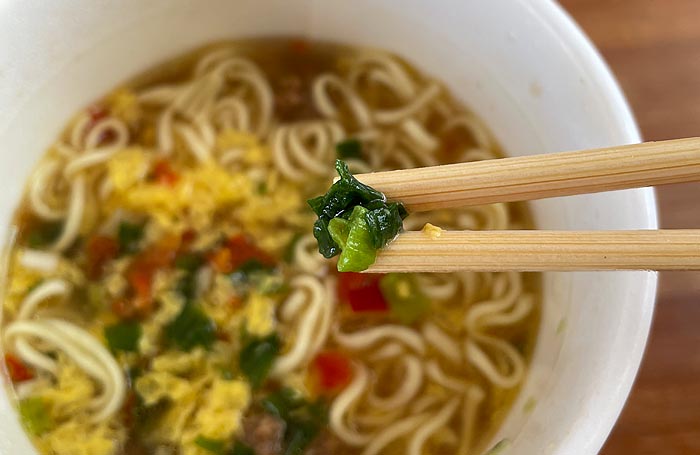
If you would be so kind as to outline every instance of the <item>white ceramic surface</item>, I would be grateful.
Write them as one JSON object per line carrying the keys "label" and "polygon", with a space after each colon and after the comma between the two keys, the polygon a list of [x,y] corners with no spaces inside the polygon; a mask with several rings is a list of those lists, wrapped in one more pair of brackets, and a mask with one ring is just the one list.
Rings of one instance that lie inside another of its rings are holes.
{"label": "white ceramic surface", "polygon": [[[397,52],[448,83],[449,87],[489,124],[509,154],[518,155],[635,142],[640,138],[624,99],[606,67],[588,41],[558,6],[546,0],[325,0],[126,0],[116,1],[64,0],[56,3],[37,0],[1,0],[0,5],[0,211],[1,228],[4,233],[29,169],[72,113],[119,82],[155,63],[213,39],[291,34],[383,47]],[[558,273],[545,276],[545,306],[541,333],[530,376],[520,396],[494,441],[507,437],[514,441],[508,453],[573,455],[597,453],[618,416],[636,374],[647,336],[654,303],[656,274],[640,273]],[[554,229],[618,229],[657,228],[653,190],[637,190],[540,201],[533,204],[538,227]],[[5,395],[0,398],[0,454],[29,454],[33,452]],[[536,404],[528,413],[524,408],[531,396]]]}

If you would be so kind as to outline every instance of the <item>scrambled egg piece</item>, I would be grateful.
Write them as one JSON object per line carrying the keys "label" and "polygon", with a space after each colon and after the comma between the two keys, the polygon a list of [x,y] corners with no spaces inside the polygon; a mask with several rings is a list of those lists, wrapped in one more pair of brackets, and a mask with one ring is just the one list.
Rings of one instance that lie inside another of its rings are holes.
{"label": "scrambled egg piece", "polygon": [[246,324],[246,328],[249,333],[256,336],[263,337],[273,332],[276,325],[274,314],[275,310],[275,302],[270,297],[262,295],[256,292],[252,292],[246,302],[244,309],[244,316]]}
{"label": "scrambled egg piece", "polygon": [[154,424],[154,428],[148,436],[152,442],[172,444],[180,446],[183,454],[194,455],[205,454],[194,442],[198,436],[205,436],[214,439],[230,439],[240,430],[242,417],[251,402],[251,391],[248,384],[241,380],[228,381],[219,378],[211,368],[195,379],[184,379],[167,372],[149,372],[137,380],[136,389],[143,397],[144,403],[148,405],[166,399],[169,405]]}
{"label": "scrambled egg piece", "polygon": [[31,287],[38,283],[42,279],[41,275],[24,267],[19,266],[15,259],[15,264],[12,268],[12,272],[8,280],[6,295],[3,304],[5,311],[14,316],[19,310],[20,305],[24,297]]}
{"label": "scrambled egg piece", "polygon": [[185,375],[190,373],[203,371],[206,362],[205,355],[205,351],[201,348],[196,348],[190,352],[170,351],[155,358],[152,362],[151,366],[153,371],[170,373],[178,375]]}
{"label": "scrambled egg piece", "polygon": [[[196,411],[184,437],[185,441],[193,442],[196,437],[201,435],[213,439],[229,439],[237,433],[241,426],[241,420],[244,412],[248,407],[251,401],[251,390],[247,382],[240,380],[229,381],[215,378],[208,391],[204,394],[201,407]],[[185,447],[185,454],[198,453],[187,449],[188,443]]]}
{"label": "scrambled egg piece", "polygon": [[[268,188],[267,193],[246,198],[243,204],[235,213],[236,218],[245,232],[251,233],[259,246],[265,250],[277,253],[281,252],[289,243],[296,229],[285,229],[284,226],[288,226],[309,228],[313,222],[310,211],[303,210],[306,203],[299,187],[289,182],[283,181],[276,184],[276,187]],[[272,171],[268,183],[274,180]]]}
{"label": "scrambled egg piece", "polygon": [[165,399],[169,399],[176,402],[191,394],[193,388],[189,381],[167,372],[157,371],[151,371],[138,378],[135,384],[135,389],[142,398],[145,405],[150,406],[155,404]]}
{"label": "scrambled egg piece", "polygon": [[240,317],[236,314],[239,309],[238,307],[241,303],[236,295],[234,287],[230,279],[226,276],[218,273],[214,275],[212,287],[201,302],[206,313],[215,323],[219,327],[230,333],[234,332],[240,321]]}
{"label": "scrambled egg piece", "polygon": [[162,443],[178,445],[183,444],[183,434],[190,425],[191,418],[198,404],[198,396],[202,393],[203,381],[190,382],[190,389],[176,401],[171,403],[169,407],[160,415],[154,425],[153,429],[147,436],[152,443]]}
{"label": "scrambled egg piece", "polygon": [[123,428],[113,422],[96,423],[90,422],[89,406],[96,393],[96,389],[91,379],[71,361],[61,355],[59,359],[59,368],[55,384],[42,389],[38,394],[48,406],[48,410],[53,421],[59,422],[56,427],[39,438],[38,443],[48,453],[59,455],[111,455],[116,453],[125,440],[126,434]]}
{"label": "scrambled egg piece", "polygon": [[172,186],[156,183],[144,182],[139,178],[134,182],[134,175],[140,171],[141,162],[133,155],[120,153],[108,163],[109,177],[115,188],[111,203],[116,207],[141,213],[147,213],[163,226],[177,228],[183,217],[187,217],[196,229],[204,228],[211,222],[211,218],[218,209],[242,201],[250,192],[250,180],[243,174],[230,174],[218,165],[211,163],[184,170],[180,173],[177,182]]}
{"label": "scrambled egg piece", "polygon": [[141,118],[141,111],[137,96],[134,92],[125,88],[119,88],[110,94],[105,101],[110,112],[113,116],[122,120],[129,125],[132,126],[136,125]]}
{"label": "scrambled egg piece", "polygon": [[126,432],[121,428],[115,428],[107,423],[95,424],[87,421],[69,420],[41,438],[40,445],[46,448],[44,452],[59,455],[112,455],[118,453],[126,438]]}
{"label": "scrambled egg piece", "polygon": [[59,358],[59,366],[56,384],[41,391],[40,395],[45,401],[49,408],[51,416],[54,421],[59,421],[72,418],[77,414],[88,411],[90,403],[96,392],[95,387],[91,379],[76,365],[71,361],[61,355]]}
{"label": "scrambled egg piece", "polygon": [[114,154],[107,163],[107,170],[109,178],[116,192],[120,193],[125,191],[138,183],[148,171],[149,165],[149,161],[143,150],[136,147],[125,149]]}
{"label": "scrambled egg piece", "polygon": [[423,234],[434,240],[440,237],[443,231],[443,229],[430,223],[426,223],[422,229],[421,230]]}

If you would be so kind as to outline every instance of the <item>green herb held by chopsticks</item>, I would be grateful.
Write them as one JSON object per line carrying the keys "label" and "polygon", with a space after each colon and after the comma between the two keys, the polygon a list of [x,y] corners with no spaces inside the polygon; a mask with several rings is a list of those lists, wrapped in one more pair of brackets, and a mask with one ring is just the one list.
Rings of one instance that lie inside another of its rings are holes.
{"label": "green herb held by chopsticks", "polygon": [[387,202],[384,194],[360,182],[352,176],[346,163],[336,159],[336,166],[340,179],[334,183],[325,195],[309,200],[309,204],[318,217],[314,224],[313,233],[318,242],[320,253],[328,259],[340,254],[337,269],[342,272],[357,272],[365,270],[375,261],[377,250],[387,245],[403,229],[403,220],[408,214],[400,202]]}

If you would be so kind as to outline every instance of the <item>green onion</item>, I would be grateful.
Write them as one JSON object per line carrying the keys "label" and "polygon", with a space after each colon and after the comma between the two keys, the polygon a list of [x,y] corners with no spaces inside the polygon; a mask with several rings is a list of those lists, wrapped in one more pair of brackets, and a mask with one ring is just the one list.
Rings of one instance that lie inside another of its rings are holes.
{"label": "green onion", "polygon": [[21,421],[27,432],[35,436],[39,436],[50,430],[55,425],[50,415],[48,407],[42,398],[34,397],[22,399],[19,403],[19,412]]}
{"label": "green onion", "polygon": [[337,268],[339,272],[359,272],[368,268],[376,260],[376,249],[373,245],[372,235],[369,228],[366,218],[368,210],[361,206],[355,206],[348,222],[349,228],[347,237],[344,243],[345,245],[339,257]]}
{"label": "green onion", "polygon": [[138,344],[142,333],[142,329],[139,323],[131,321],[133,322],[123,322],[105,327],[104,332],[109,348],[114,352],[122,351],[127,352],[138,352]]}
{"label": "green onion", "polygon": [[332,218],[328,224],[328,231],[330,235],[334,242],[338,244],[341,249],[342,250],[346,248],[346,244],[350,231],[350,222],[343,218]]}
{"label": "green onion", "polygon": [[379,284],[382,294],[389,304],[391,314],[405,324],[412,324],[418,320],[429,311],[430,306],[430,302],[428,298],[421,290],[413,275],[408,274],[390,273],[381,278]]}
{"label": "green onion", "polygon": [[118,231],[118,241],[121,254],[132,254],[139,251],[139,245],[144,233],[144,229],[143,226],[125,221],[123,221],[119,224]]}
{"label": "green onion", "polygon": [[31,248],[41,248],[50,245],[58,239],[63,229],[63,222],[49,222],[47,223],[40,223],[30,228],[27,237],[27,245]]}
{"label": "green onion", "polygon": [[240,441],[236,441],[231,451],[229,451],[229,455],[256,455],[255,451],[250,447]]}
{"label": "green onion", "polygon": [[205,436],[200,435],[193,441],[196,445],[209,452],[218,455],[224,455],[225,445],[226,445],[224,441],[205,437]]}
{"label": "green onion", "polygon": [[353,159],[362,159],[362,146],[359,140],[355,139],[347,139],[347,140],[337,143],[335,147],[336,151],[337,158],[342,160]]}
{"label": "green onion", "polygon": [[247,342],[244,346],[239,355],[239,365],[242,372],[248,379],[253,388],[258,388],[264,383],[281,348],[281,343],[277,334],[272,334],[263,338],[255,338]]}
{"label": "green onion", "polygon": [[197,346],[210,347],[214,341],[216,336],[216,327],[213,321],[194,303],[188,302],[183,307],[179,314],[165,329],[166,338],[173,344],[182,350],[189,351]]}

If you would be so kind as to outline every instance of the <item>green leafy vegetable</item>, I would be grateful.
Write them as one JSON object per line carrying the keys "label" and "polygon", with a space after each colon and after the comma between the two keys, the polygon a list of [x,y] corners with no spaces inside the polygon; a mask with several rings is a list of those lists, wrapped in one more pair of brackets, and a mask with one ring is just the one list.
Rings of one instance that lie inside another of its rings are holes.
{"label": "green leafy vegetable", "polygon": [[46,223],[41,223],[31,227],[27,237],[27,245],[31,248],[41,248],[49,245],[58,239],[63,229],[63,222],[48,222]]}
{"label": "green leafy vegetable", "polygon": [[213,321],[193,302],[188,302],[183,307],[179,314],[165,329],[165,333],[168,340],[184,351],[189,351],[197,346],[202,346],[208,349],[215,340],[215,335],[216,327]]}
{"label": "green leafy vegetable", "polygon": [[19,401],[19,412],[22,423],[28,432],[33,435],[39,436],[48,431],[53,427],[54,423],[50,416],[48,407],[42,398],[36,397],[31,397]]}
{"label": "green leafy vegetable", "polygon": [[263,408],[269,413],[285,421],[285,455],[300,455],[308,445],[318,434],[327,422],[327,408],[323,401],[309,402],[305,400],[294,389],[283,388],[268,396],[262,403]]}
{"label": "green leafy vegetable", "polygon": [[132,254],[139,251],[139,245],[144,233],[144,229],[143,226],[125,221],[123,221],[119,224],[118,231],[118,241],[121,254]]}
{"label": "green leafy vegetable", "polygon": [[250,447],[239,441],[235,441],[233,448],[229,451],[229,455],[256,455],[255,451]]}
{"label": "green leafy vegetable", "polygon": [[225,442],[221,440],[208,438],[204,436],[200,435],[193,441],[196,445],[209,452],[218,455],[224,455],[225,446]]}
{"label": "green leafy vegetable", "polygon": [[362,146],[360,141],[356,139],[347,139],[347,140],[337,143],[335,148],[338,159],[344,160],[349,159],[362,159]]}
{"label": "green leafy vegetable", "polygon": [[263,338],[255,338],[248,341],[244,346],[239,355],[239,365],[242,372],[248,379],[253,388],[258,388],[263,384],[271,369],[274,361],[280,351],[281,343],[277,334],[273,334]]}
{"label": "green leafy vegetable", "polygon": [[264,399],[262,401],[262,407],[270,414],[284,420],[288,417],[291,411],[303,405],[305,401],[301,394],[291,388],[282,388],[269,395]]}
{"label": "green leafy vegetable", "polygon": [[142,332],[141,324],[131,321],[129,322],[122,322],[105,327],[104,331],[106,339],[110,348],[114,352],[122,351],[129,352],[138,352],[138,345]]}
{"label": "green leafy vegetable", "polygon": [[196,293],[196,274],[193,272],[187,272],[178,282],[176,286],[176,290],[188,301],[194,300]]}
{"label": "green leafy vegetable", "polygon": [[413,275],[407,274],[391,273],[384,276],[380,279],[379,285],[383,296],[388,301],[391,313],[404,324],[412,324],[428,312],[430,306],[430,302],[428,298],[421,290]]}
{"label": "green leafy vegetable", "polygon": [[201,254],[195,253],[187,253],[178,256],[175,260],[174,264],[176,268],[190,272],[195,272],[198,268],[204,264],[204,258]]}
{"label": "green leafy vegetable", "polygon": [[[361,183],[351,175],[345,163],[337,159],[336,166],[340,179],[332,185],[326,194],[307,201],[318,217],[314,225],[313,232],[319,246],[319,251],[324,257],[328,258],[341,254],[341,259],[338,264],[338,271],[360,271],[366,269],[374,260],[376,250],[383,247],[401,231],[407,213],[401,203],[389,203],[381,192]],[[344,260],[340,251],[349,246],[342,244],[351,240],[351,246],[354,250],[349,256],[356,259]],[[365,210],[361,212],[354,212],[358,206]],[[366,263],[371,258],[372,262]],[[354,227],[356,233],[352,233]]]}

